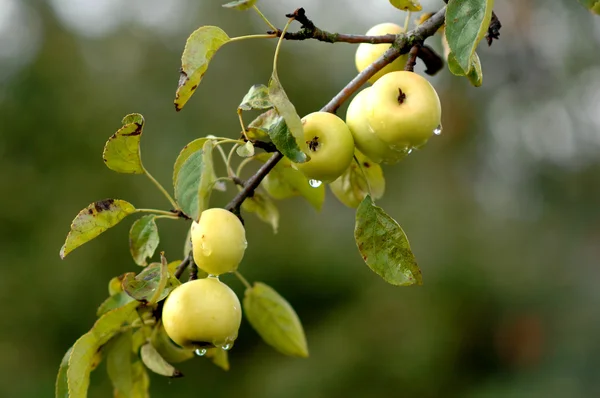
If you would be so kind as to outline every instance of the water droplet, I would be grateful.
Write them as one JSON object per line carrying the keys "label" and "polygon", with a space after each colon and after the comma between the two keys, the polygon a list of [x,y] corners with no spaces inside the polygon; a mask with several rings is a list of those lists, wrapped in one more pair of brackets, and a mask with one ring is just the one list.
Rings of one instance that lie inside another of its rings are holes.
{"label": "water droplet", "polygon": [[203,356],[207,353],[207,349],[203,348],[200,348],[195,350],[195,354],[198,356]]}
{"label": "water droplet", "polygon": [[323,181],[312,179],[309,180],[309,185],[314,188],[317,188],[321,186]]}
{"label": "water droplet", "polygon": [[231,349],[232,348],[232,344],[228,343],[227,343],[223,345],[222,344],[221,349],[222,349],[226,351]]}
{"label": "water droplet", "polygon": [[410,155],[413,151],[413,150],[411,147],[409,150],[408,148],[407,155]]}
{"label": "water droplet", "polygon": [[433,133],[436,135],[440,135],[442,132],[442,125],[437,125],[439,126],[435,129],[434,129]]}

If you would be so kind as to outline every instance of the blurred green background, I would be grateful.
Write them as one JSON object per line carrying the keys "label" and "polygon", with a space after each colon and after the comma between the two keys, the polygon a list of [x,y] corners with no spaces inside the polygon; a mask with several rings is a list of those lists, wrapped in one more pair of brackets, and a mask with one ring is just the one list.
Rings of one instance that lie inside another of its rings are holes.
{"label": "blurred green background", "polygon": [[[277,235],[251,215],[246,216],[249,246],[240,269],[249,279],[268,282],[292,303],[304,323],[311,353],[310,359],[286,358],[267,347],[244,320],[235,348],[230,353],[232,369],[226,374],[202,357],[181,365],[186,378],[173,380],[152,376],[152,396],[209,397],[583,397],[600,396],[600,212],[600,21],[573,0],[497,1],[496,10],[503,24],[500,41],[480,49],[485,85],[476,89],[445,70],[431,79],[442,100],[444,132],[396,167],[386,167],[387,193],[378,203],[403,225],[424,274],[423,287],[400,288],[387,285],[364,265],[353,240],[354,213],[329,194],[320,214],[299,198],[280,202],[281,226]],[[101,154],[105,140],[120,127],[121,117],[132,112],[143,113],[147,122],[142,147],[145,166],[169,188],[173,162],[182,146],[195,138],[209,134],[235,137],[240,131],[234,109],[251,84],[268,82],[275,41],[250,41],[229,45],[220,50],[194,97],[182,112],[176,113],[172,105],[185,38],[199,25],[219,25],[232,36],[265,31],[257,15],[220,8],[221,1],[162,0],[0,0],[0,245],[3,260],[0,271],[0,397],[52,397],[58,364],[67,348],[93,325],[97,305],[107,297],[107,281],[113,276],[138,269],[129,256],[127,237],[132,218],[60,261],[58,253],[75,214],[91,202],[109,197],[125,199],[141,207],[168,208],[168,203],[145,177],[114,174],[103,165]],[[286,41],[280,61],[280,79],[301,115],[318,109],[354,76],[353,45]],[[280,27],[285,23],[284,14],[302,6],[319,27],[333,31],[361,33],[380,21],[403,23],[405,17],[384,1],[262,0],[261,8]],[[161,249],[172,260],[181,257],[187,224],[160,219]],[[90,397],[112,396],[103,366],[93,373]],[[214,206],[223,206],[235,192],[214,196]],[[421,1],[427,10],[438,10],[442,0]],[[229,276],[222,278],[241,294],[241,283]],[[439,36],[428,41],[440,50]]]}

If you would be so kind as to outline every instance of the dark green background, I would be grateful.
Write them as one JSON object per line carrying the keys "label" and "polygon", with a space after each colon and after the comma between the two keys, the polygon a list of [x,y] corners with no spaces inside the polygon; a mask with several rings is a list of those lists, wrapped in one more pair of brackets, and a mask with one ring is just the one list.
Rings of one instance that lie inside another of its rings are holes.
{"label": "dark green background", "polygon": [[[600,395],[600,318],[599,313],[600,203],[600,22],[574,1],[546,0],[529,1],[498,1],[496,9],[504,25],[499,43],[480,48],[485,86],[476,89],[444,70],[431,80],[442,98],[444,133],[397,166],[386,167],[387,193],[378,203],[404,227],[423,272],[423,287],[400,288],[387,285],[364,265],[353,241],[354,214],[329,195],[320,214],[299,198],[281,202],[281,228],[277,235],[250,215],[246,216],[249,246],[240,269],[250,280],[264,280],[292,302],[305,326],[311,354],[309,360],[283,357],[262,343],[244,320],[227,374],[201,358],[181,365],[187,378],[173,380],[152,376],[152,396],[209,397],[449,397],[587,397]],[[128,254],[127,232],[133,217],[60,261],[58,254],[74,215],[91,202],[109,197],[125,199],[140,207],[168,208],[168,203],[143,176],[114,174],[103,165],[101,154],[105,140],[119,128],[123,115],[137,111],[147,118],[142,148],[145,165],[168,188],[176,154],[189,140],[209,134],[234,137],[240,132],[234,109],[251,84],[268,82],[275,41],[252,41],[228,45],[219,52],[194,97],[180,114],[172,105],[185,39],[198,25],[221,25],[231,36],[264,31],[257,16],[220,8],[220,1],[54,1],[2,0],[0,4],[0,250],[1,256],[0,397],[52,397],[57,368],[66,349],[93,325],[96,307],[106,297],[109,278],[137,268]],[[279,77],[301,115],[317,110],[355,75],[352,44],[288,43],[282,49]],[[335,31],[362,33],[377,22],[405,20],[384,1],[263,1],[263,11],[280,27],[285,21],[283,14],[303,5],[318,26]],[[180,257],[187,224],[160,219],[161,245],[170,260]],[[92,376],[91,397],[110,397],[111,389],[102,366]],[[214,206],[223,206],[235,192],[214,196]],[[222,278],[240,293],[241,283],[228,275]],[[442,1],[423,1],[429,10],[438,9]],[[438,37],[431,44],[440,49]]]}

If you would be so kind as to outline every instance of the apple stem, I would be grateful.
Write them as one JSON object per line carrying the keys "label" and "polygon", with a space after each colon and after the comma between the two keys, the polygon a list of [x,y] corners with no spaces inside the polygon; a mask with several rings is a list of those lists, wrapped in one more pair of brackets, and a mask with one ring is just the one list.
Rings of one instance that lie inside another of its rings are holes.
{"label": "apple stem", "polygon": [[406,94],[399,88],[399,94],[397,99],[399,104],[403,104],[406,98]]}

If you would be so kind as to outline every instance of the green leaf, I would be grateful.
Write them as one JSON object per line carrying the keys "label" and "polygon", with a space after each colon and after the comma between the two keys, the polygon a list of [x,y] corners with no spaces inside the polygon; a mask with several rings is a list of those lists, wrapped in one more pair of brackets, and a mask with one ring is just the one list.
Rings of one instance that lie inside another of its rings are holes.
{"label": "green leaf", "polygon": [[[325,186],[322,184],[315,188],[310,186],[309,181],[301,172],[293,168],[288,158],[283,158],[263,180],[261,185],[271,197],[278,200],[296,196],[302,196],[317,210],[321,209],[325,199]],[[271,154],[260,154],[255,158],[263,162],[270,158]]]}
{"label": "green leaf", "polygon": [[[305,140],[302,120],[297,113],[295,108],[287,96],[278,78],[276,71],[274,69],[268,86],[269,98],[272,103],[279,114],[285,121],[286,128],[282,128],[282,122],[278,121],[277,125],[273,128],[277,128],[279,134],[291,134],[296,142],[297,147],[300,149],[300,152],[294,154],[290,159],[296,163],[306,162],[310,158],[305,154],[309,151]],[[278,142],[273,138],[273,134],[270,134],[271,138],[277,147],[284,155],[288,156],[279,146]],[[289,133],[284,132],[289,129]],[[287,143],[286,147],[290,146]]]}
{"label": "green leaf", "polygon": [[197,151],[201,150],[206,141],[211,138],[204,137],[203,138],[199,138],[187,144],[180,152],[178,156],[174,165],[173,179],[174,189],[176,186],[176,181],[179,174],[183,165],[188,159],[192,155]]}
{"label": "green leaf", "polygon": [[303,328],[301,323],[296,313],[290,304],[272,288],[265,284],[258,282],[252,287],[246,290],[243,302],[244,313],[251,325],[266,343],[270,345],[280,352],[286,355],[302,357],[308,357],[309,353]]}
{"label": "green leaf", "polygon": [[256,213],[260,220],[272,226],[274,233],[277,233],[279,222],[279,212],[276,206],[269,197],[259,192],[255,191],[253,196],[246,198],[242,204],[242,209],[248,212]]}
{"label": "green leaf", "polygon": [[133,320],[137,319],[136,309],[140,303],[134,301],[124,306],[106,313],[98,319],[91,330],[76,341],[74,345],[68,362],[67,377],[69,394],[69,398],[86,398],[90,379],[90,373],[94,366],[97,353],[103,345],[107,343],[110,339],[121,332],[122,328],[130,324]]}
{"label": "green leaf", "polygon": [[56,380],[55,389],[55,398],[69,398],[69,394],[67,378],[68,363],[73,347],[70,347],[68,351],[64,355],[60,365],[58,375]]}
{"label": "green leaf", "polygon": [[[370,185],[372,196],[377,199],[383,196],[385,189],[385,181],[382,169],[380,165],[371,161],[364,155],[356,150],[355,155],[361,166],[354,160],[345,172],[337,179],[330,184],[330,188],[334,195],[345,205],[352,208],[356,208],[368,194]],[[367,178],[369,183],[367,185]]]}
{"label": "green leaf", "polygon": [[357,209],[354,235],[359,250],[367,265],[387,282],[393,285],[406,286],[417,284],[422,285],[422,275],[411,249],[407,238],[403,230],[395,220],[386,214],[384,210],[374,204],[370,196],[366,196]]}
{"label": "green leaf", "polygon": [[192,33],[187,40],[185,48],[182,57],[182,64],[179,81],[174,103],[176,111],[180,111],[187,102],[200,83],[208,67],[209,63],[216,52],[219,48],[230,40],[229,36],[220,28],[215,26],[203,26]]}
{"label": "green leaf", "polygon": [[472,66],[471,59],[477,46],[487,31],[490,23],[494,2],[494,0],[449,0],[445,17],[446,24],[445,33],[449,46],[455,57],[458,64],[466,76],[470,71]]}
{"label": "green leaf", "polygon": [[214,364],[227,372],[230,368],[228,357],[228,352],[220,348],[211,348],[207,350],[206,357],[211,359]]}
{"label": "green leaf", "polygon": [[483,77],[480,59],[475,51],[471,59],[471,68],[470,72],[466,75],[460,66],[459,66],[454,54],[451,51],[448,55],[448,65],[449,69],[454,75],[459,76],[466,76],[470,82],[473,86],[478,87],[482,85]]}
{"label": "green leaf", "polygon": [[258,0],[236,0],[223,5],[223,7],[228,8],[234,8],[240,10],[246,10],[253,7],[257,1]]}
{"label": "green leaf", "polygon": [[114,294],[109,297],[101,304],[97,310],[97,315],[98,317],[110,311],[123,306],[134,300],[133,298],[123,291]]}
{"label": "green leaf", "polygon": [[105,145],[103,153],[103,159],[108,168],[119,173],[143,174],[144,170],[141,159],[140,148],[140,143],[144,122],[142,115],[138,114],[131,114],[126,116],[122,121],[123,127],[110,137]]}
{"label": "green leaf", "polygon": [[308,158],[304,151],[303,153],[297,143],[297,141],[291,133],[283,117],[279,117],[275,124],[268,132],[269,136],[276,147],[282,154],[293,162],[298,163],[305,162]]}
{"label": "green leaf", "polygon": [[134,273],[127,273],[122,281],[122,285],[125,292],[135,300],[153,304],[166,298],[170,292],[180,284],[178,279],[170,275],[167,264],[156,263],[152,263],[136,276]]}
{"label": "green leaf", "polygon": [[107,372],[113,386],[115,392],[127,397],[131,396],[131,392],[133,388],[132,352],[132,331],[128,330],[114,337],[105,347],[106,355],[106,362]]}
{"label": "green leaf", "polygon": [[142,362],[138,360],[132,363],[132,389],[130,395],[124,395],[117,391],[116,390],[114,394],[114,398],[150,398],[149,389],[150,380],[147,371]]}
{"label": "green leaf", "polygon": [[[208,207],[208,203],[212,189],[215,183],[216,177],[214,171],[212,157],[212,150],[214,146],[214,140],[205,140],[202,145],[202,149],[196,151],[191,153],[186,149],[184,149],[177,160],[175,167],[174,181],[175,189],[175,198],[182,209],[188,216],[195,220],[199,218],[200,213]],[[185,159],[179,168],[177,163],[183,156]]]}
{"label": "green leaf", "polygon": [[395,7],[401,10],[405,11],[409,11],[413,12],[422,10],[422,6],[418,0],[389,0],[390,4]]}
{"label": "green leaf", "polygon": [[130,251],[134,260],[139,265],[144,266],[148,265],[146,259],[152,257],[159,243],[158,229],[155,220],[156,215],[146,215],[135,221],[132,226],[129,233],[129,243]]}
{"label": "green leaf", "polygon": [[198,189],[198,217],[205,210],[209,208],[210,197],[216,181],[216,176],[214,171],[214,167],[212,153],[214,146],[214,140],[208,140],[203,147],[203,166]]}
{"label": "green leaf", "polygon": [[254,146],[251,141],[247,141],[243,146],[238,146],[236,149],[236,153],[241,157],[249,157],[254,156],[255,150]]}
{"label": "green leaf", "polygon": [[599,15],[600,15],[600,0],[579,0],[580,4],[587,8],[593,13]]}
{"label": "green leaf", "polygon": [[168,377],[172,378],[183,377],[183,373],[182,373],[177,369],[167,362],[149,342],[141,347],[140,354],[142,360],[145,366],[152,371],[157,374]]}
{"label": "green leaf", "polygon": [[70,231],[67,236],[66,241],[59,252],[62,259],[76,248],[93,239],[110,228],[119,223],[122,219],[136,211],[135,207],[130,203],[123,200],[113,199],[107,199],[90,204],[87,208],[80,211],[72,222]]}
{"label": "green leaf", "polygon": [[249,90],[238,107],[239,110],[249,111],[255,109],[268,109],[274,107],[269,98],[269,91],[268,87],[262,84],[254,84]]}

